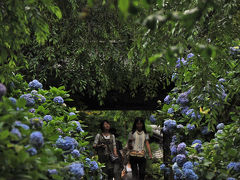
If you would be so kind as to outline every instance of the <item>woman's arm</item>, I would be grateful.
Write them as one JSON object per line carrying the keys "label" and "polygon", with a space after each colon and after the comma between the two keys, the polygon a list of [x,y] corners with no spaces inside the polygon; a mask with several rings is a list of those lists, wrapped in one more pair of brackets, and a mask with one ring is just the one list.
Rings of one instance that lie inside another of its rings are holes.
{"label": "woman's arm", "polygon": [[113,139],[113,152],[115,156],[118,156],[117,151],[117,149],[115,137],[112,133]]}
{"label": "woman's arm", "polygon": [[149,142],[150,141],[146,140],[146,145],[149,155],[149,156],[152,160],[152,155]]}

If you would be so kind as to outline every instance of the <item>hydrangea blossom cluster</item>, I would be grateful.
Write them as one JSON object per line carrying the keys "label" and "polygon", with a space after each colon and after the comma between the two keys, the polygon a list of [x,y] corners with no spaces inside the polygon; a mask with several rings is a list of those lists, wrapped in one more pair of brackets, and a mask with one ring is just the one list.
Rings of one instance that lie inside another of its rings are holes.
{"label": "hydrangea blossom cluster", "polygon": [[169,133],[173,132],[173,131],[176,127],[177,125],[175,120],[174,120],[169,119],[165,121],[164,124],[163,130],[165,133]]}
{"label": "hydrangea blossom cluster", "polygon": [[154,115],[151,115],[149,119],[150,119],[150,122],[154,124],[155,122],[156,124],[156,119]]}
{"label": "hydrangea blossom cluster", "polygon": [[46,99],[43,95],[39,94],[35,94],[37,95],[33,95],[34,98],[36,102],[39,102],[41,104],[45,102],[46,100]]}
{"label": "hydrangea blossom cluster", "polygon": [[227,165],[227,169],[232,169],[237,172],[240,172],[240,162],[231,162]]}
{"label": "hydrangea blossom cluster", "polygon": [[185,154],[178,154],[176,157],[176,161],[178,166],[181,167],[182,167],[184,163],[185,163],[187,159]]}
{"label": "hydrangea blossom cluster", "polygon": [[11,133],[15,135],[20,139],[22,138],[21,132],[18,130],[20,129],[14,128],[11,130]]}
{"label": "hydrangea blossom cluster", "polygon": [[58,97],[54,97],[53,101],[56,103],[61,104],[65,103],[64,102],[63,98],[60,96],[56,96]]}
{"label": "hydrangea blossom cluster", "polygon": [[55,169],[48,169],[48,174],[53,175],[54,174],[58,174],[58,171]]}
{"label": "hydrangea blossom cluster", "polygon": [[171,99],[170,95],[167,95],[164,99],[164,103],[169,104],[171,103]]}
{"label": "hydrangea blossom cluster", "polygon": [[42,89],[42,85],[38,80],[34,80],[32,81],[28,84],[29,88],[34,89]]}
{"label": "hydrangea blossom cluster", "polygon": [[195,139],[192,143],[192,146],[195,148],[198,153],[202,151],[201,147],[202,149],[202,144],[201,140],[196,139],[196,141]]}
{"label": "hydrangea blossom cluster", "polygon": [[74,126],[76,126],[76,130],[79,134],[79,132],[84,132],[84,131],[81,127],[81,126],[80,122],[76,121],[72,121],[71,124]]}
{"label": "hydrangea blossom cluster", "polygon": [[178,163],[174,163],[174,165],[172,167],[174,175],[174,179],[176,180],[180,180],[184,179],[189,180],[198,180],[198,176],[195,173],[193,168],[195,167],[193,166],[192,162],[188,161],[183,164],[182,169],[176,164]]}
{"label": "hydrangea blossom cluster", "polygon": [[32,94],[24,94],[19,97],[22,98],[26,100],[26,106],[28,106],[29,107],[34,105],[35,103],[34,96],[33,98]]}
{"label": "hydrangea blossom cluster", "polygon": [[179,57],[176,62],[176,68],[180,68],[181,66],[181,64],[186,65],[187,65],[188,62],[186,62],[188,61],[183,58],[180,59]]}
{"label": "hydrangea blossom cluster", "polygon": [[75,177],[79,179],[83,176],[84,176],[85,172],[84,174],[84,165],[83,164],[74,162],[73,164],[72,162],[72,164],[68,166],[70,173],[75,176]]}
{"label": "hydrangea blossom cluster", "polygon": [[12,104],[16,104],[16,100],[17,101],[15,98],[11,97],[9,97],[9,101],[10,100]]}
{"label": "hydrangea blossom cluster", "polygon": [[19,121],[15,121],[14,126],[21,127],[26,130],[29,130],[30,129],[28,125],[24,124],[23,123]]}
{"label": "hydrangea blossom cluster", "polygon": [[174,109],[173,108],[169,108],[167,112],[170,114],[173,114],[174,113]]}
{"label": "hydrangea blossom cluster", "polygon": [[185,92],[184,92],[179,95],[176,101],[176,103],[183,105],[187,104],[189,102],[188,95],[189,95],[191,91],[190,90]]}
{"label": "hydrangea blossom cluster", "polygon": [[182,143],[178,144],[177,149],[177,153],[180,154],[185,154],[185,151],[186,145],[183,141]]}
{"label": "hydrangea blossom cluster", "polygon": [[195,125],[187,124],[187,128],[190,132],[191,131],[195,129]]}
{"label": "hydrangea blossom cluster", "polygon": [[71,155],[75,158],[76,158],[80,157],[80,153],[79,150],[75,149],[71,152]]}
{"label": "hydrangea blossom cluster", "polygon": [[69,115],[70,116],[72,116],[77,115],[73,112],[70,112]]}
{"label": "hydrangea blossom cluster", "polygon": [[95,171],[99,168],[97,162],[95,161],[91,161],[90,164],[90,169],[91,171]]}
{"label": "hydrangea blossom cluster", "polygon": [[35,109],[34,108],[30,108],[32,109],[29,109],[30,114],[31,113],[35,113]]}
{"label": "hydrangea blossom cluster", "polygon": [[63,136],[59,136],[59,137],[56,142],[56,146],[59,148],[63,149],[65,151],[69,150],[73,150],[78,146],[78,142],[73,138],[67,136],[63,138],[61,137]]}
{"label": "hydrangea blossom cluster", "polygon": [[44,139],[42,133],[39,131],[34,131],[36,132],[32,132],[30,136],[30,144],[34,147],[38,149],[38,148],[42,147],[44,143]]}
{"label": "hydrangea blossom cluster", "polygon": [[36,155],[37,153],[37,149],[33,147],[32,147],[28,149],[27,148],[27,152],[32,156]]}
{"label": "hydrangea blossom cluster", "polygon": [[235,55],[236,55],[240,54],[240,50],[239,46],[233,46],[235,47],[230,47],[230,54]]}
{"label": "hydrangea blossom cluster", "polygon": [[223,130],[224,128],[224,123],[219,123],[216,128],[218,129],[216,130]]}
{"label": "hydrangea blossom cluster", "polygon": [[51,115],[45,115],[43,119],[44,121],[48,122],[52,120],[53,119]]}

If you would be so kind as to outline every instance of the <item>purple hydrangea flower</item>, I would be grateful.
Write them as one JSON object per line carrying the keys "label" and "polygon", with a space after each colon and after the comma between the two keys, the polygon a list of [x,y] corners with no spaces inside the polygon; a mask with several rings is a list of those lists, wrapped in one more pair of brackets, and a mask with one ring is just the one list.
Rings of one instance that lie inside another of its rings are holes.
{"label": "purple hydrangea flower", "polygon": [[91,161],[90,164],[90,169],[91,171],[95,171],[99,168],[97,162],[95,161]]}
{"label": "purple hydrangea flower", "polygon": [[63,149],[65,151],[69,150],[73,150],[78,146],[78,142],[73,138],[67,136],[63,138],[60,136],[59,137],[56,142],[56,146],[59,148]]}
{"label": "purple hydrangea flower", "polygon": [[154,123],[152,124],[156,123],[156,119],[154,115],[151,115],[149,119],[151,123]]}
{"label": "purple hydrangea flower", "polygon": [[52,120],[53,119],[51,115],[45,115],[43,119],[44,119],[44,121],[48,122]]}
{"label": "purple hydrangea flower", "polygon": [[24,94],[19,97],[22,98],[26,100],[26,106],[29,106],[27,107],[32,106],[35,104],[34,96],[33,98],[32,94]]}
{"label": "purple hydrangea flower", "polygon": [[70,112],[69,115],[70,116],[72,116],[77,115],[73,112]]}
{"label": "purple hydrangea flower", "polygon": [[73,157],[77,158],[80,157],[80,152],[76,149],[74,149],[71,153]]}
{"label": "purple hydrangea flower", "polygon": [[182,143],[178,144],[177,151],[178,154],[184,154],[185,152],[186,145],[183,141]]}
{"label": "purple hydrangea flower", "polygon": [[30,136],[30,144],[36,148],[38,148],[42,147],[44,143],[44,139],[42,133],[38,131],[34,131],[36,132],[32,132]]}
{"label": "purple hydrangea flower", "polygon": [[65,103],[64,102],[63,98],[60,96],[56,96],[58,97],[54,97],[53,101],[56,103],[61,104]]}
{"label": "purple hydrangea flower", "polygon": [[76,162],[72,163],[72,164],[68,166],[70,173],[75,176],[75,177],[79,179],[83,176],[85,175],[84,170],[84,165],[80,163],[74,163]]}
{"label": "purple hydrangea flower", "polygon": [[193,53],[189,53],[187,56],[187,59],[191,58],[195,55]]}
{"label": "purple hydrangea flower", "polygon": [[195,129],[195,125],[187,124],[187,128],[190,132],[191,131]]}
{"label": "purple hydrangea flower", "polygon": [[30,114],[31,113],[35,113],[35,109],[34,108],[30,108],[32,109],[29,109]]}
{"label": "purple hydrangea flower", "polygon": [[183,165],[186,161],[187,160],[185,155],[183,154],[178,154],[176,157],[176,161],[178,166],[180,167],[184,166]]}
{"label": "purple hydrangea flower", "polygon": [[16,100],[17,101],[15,98],[11,97],[9,97],[9,100],[13,103],[11,104],[16,104]]}
{"label": "purple hydrangea flower", "polygon": [[216,128],[219,130],[225,129],[224,128],[224,123],[219,123],[221,124],[218,124]]}
{"label": "purple hydrangea flower", "polygon": [[37,149],[33,147],[32,147],[28,149],[27,148],[27,152],[32,156],[36,155],[37,153]]}
{"label": "purple hydrangea flower", "polygon": [[20,139],[22,138],[21,132],[18,130],[20,129],[14,128],[11,130],[11,133],[15,135]]}
{"label": "purple hydrangea flower", "polygon": [[42,89],[42,85],[38,80],[34,80],[32,81],[28,84],[29,88],[34,89]]}

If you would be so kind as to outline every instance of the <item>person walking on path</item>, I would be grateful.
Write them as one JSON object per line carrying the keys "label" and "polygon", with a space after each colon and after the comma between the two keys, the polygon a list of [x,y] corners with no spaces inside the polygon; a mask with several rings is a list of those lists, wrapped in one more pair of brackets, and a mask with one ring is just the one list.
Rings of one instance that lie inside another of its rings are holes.
{"label": "person walking on path", "polygon": [[146,164],[146,154],[145,145],[146,145],[150,159],[152,159],[152,155],[149,142],[149,136],[146,132],[145,124],[144,119],[140,117],[136,117],[132,128],[132,132],[129,134],[128,141],[128,147],[130,151],[129,155],[129,159],[131,166],[132,172],[132,176],[133,180],[144,180]]}
{"label": "person walking on path", "polygon": [[116,146],[116,142],[115,137],[114,135],[110,133],[110,128],[111,128],[110,124],[107,120],[105,120],[100,123],[101,133],[98,133],[95,137],[94,143],[93,144],[93,148],[96,149],[100,164],[101,163],[105,163],[105,168],[104,166],[103,171],[106,175],[107,173],[107,178],[108,180],[112,180],[114,176],[113,169],[114,171],[114,162],[113,162],[111,157],[118,157]]}

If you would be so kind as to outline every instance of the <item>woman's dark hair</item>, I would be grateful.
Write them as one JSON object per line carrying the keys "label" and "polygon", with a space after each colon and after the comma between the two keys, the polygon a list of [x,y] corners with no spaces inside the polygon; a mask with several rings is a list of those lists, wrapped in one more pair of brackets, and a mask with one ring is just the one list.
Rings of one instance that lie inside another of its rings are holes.
{"label": "woman's dark hair", "polygon": [[109,121],[105,120],[103,120],[102,122],[101,120],[100,127],[101,131],[104,132],[104,124],[105,122],[109,124],[110,125]]}
{"label": "woman's dark hair", "polygon": [[139,122],[140,121],[143,125],[142,129],[146,134],[145,122],[143,118],[141,117],[136,117],[132,128],[132,135],[136,130],[136,126],[137,122]]}

